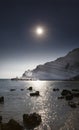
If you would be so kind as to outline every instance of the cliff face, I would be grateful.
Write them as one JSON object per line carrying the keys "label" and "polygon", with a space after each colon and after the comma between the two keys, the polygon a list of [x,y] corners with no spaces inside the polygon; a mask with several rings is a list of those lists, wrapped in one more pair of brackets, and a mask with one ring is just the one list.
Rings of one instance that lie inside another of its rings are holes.
{"label": "cliff face", "polygon": [[38,65],[32,72],[33,77],[36,77],[38,79],[61,79],[59,80],[63,79],[61,80],[65,79],[69,79],[75,76],[79,75],[79,48],[78,48],[76,49],[75,49],[68,53],[66,56],[62,57],[59,58],[54,61],[48,62],[43,65]]}

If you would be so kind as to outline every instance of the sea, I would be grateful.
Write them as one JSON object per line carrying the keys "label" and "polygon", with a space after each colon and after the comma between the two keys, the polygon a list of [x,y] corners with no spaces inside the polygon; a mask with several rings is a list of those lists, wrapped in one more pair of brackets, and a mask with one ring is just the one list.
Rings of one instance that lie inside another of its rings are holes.
{"label": "sea", "polygon": [[[59,96],[61,96],[61,92],[63,89],[67,89],[70,90],[75,88],[79,89],[79,81],[39,81],[41,80],[33,81],[13,81],[9,79],[0,79],[0,96],[4,96],[4,103],[2,104],[0,104],[0,114],[3,118],[3,122],[7,122],[11,119],[14,119],[22,125],[23,125],[23,114],[29,114],[35,112],[41,115],[42,121],[40,125],[33,130],[79,130],[79,106],[78,104],[77,108],[72,108],[68,105],[68,101],[67,101],[64,99],[58,99]],[[32,86],[33,87],[33,91],[32,92],[38,91],[40,92],[40,96],[36,97],[31,97],[30,94],[31,92],[27,89]],[[73,100],[78,103],[79,99],[79,98],[74,98]],[[59,91],[53,91],[54,88],[59,88]],[[15,89],[15,91],[10,91],[10,89]],[[23,91],[21,90],[22,88],[23,90]],[[26,130],[28,130],[27,128]]]}

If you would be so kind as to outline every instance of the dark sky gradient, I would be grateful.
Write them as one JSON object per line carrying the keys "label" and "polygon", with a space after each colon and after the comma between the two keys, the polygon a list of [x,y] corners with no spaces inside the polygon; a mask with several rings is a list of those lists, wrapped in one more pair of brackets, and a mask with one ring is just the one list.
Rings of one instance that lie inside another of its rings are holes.
{"label": "dark sky gradient", "polygon": [[[75,48],[79,47],[79,0],[28,0],[12,0],[14,1],[8,0],[3,0],[1,1],[0,2],[0,78],[12,77],[18,75],[18,76],[22,74],[24,70],[31,69],[35,68],[36,65],[49,61],[56,59],[56,58],[64,55],[69,51]],[[40,38],[34,34],[33,29],[39,25],[43,26],[45,29],[45,35]]]}

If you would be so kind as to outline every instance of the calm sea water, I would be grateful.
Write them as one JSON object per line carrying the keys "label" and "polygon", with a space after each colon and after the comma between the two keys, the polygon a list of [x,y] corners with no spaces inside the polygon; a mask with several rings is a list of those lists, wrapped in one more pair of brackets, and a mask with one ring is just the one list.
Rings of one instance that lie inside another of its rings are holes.
{"label": "calm sea water", "polygon": [[[31,113],[36,112],[40,114],[42,118],[42,122],[40,126],[37,128],[34,129],[37,130],[79,130],[79,106],[76,108],[70,108],[68,105],[67,101],[63,100],[65,99],[59,100],[57,99],[58,95],[59,97],[61,92],[64,88],[72,90],[70,89],[74,88],[79,88],[79,82],[59,81],[18,81],[4,80],[0,80],[0,96],[4,96],[5,97],[5,101],[4,104],[0,104],[0,115],[4,116],[3,117],[3,122],[8,122],[8,120],[12,118],[16,120],[21,124],[23,119],[22,117],[24,113]],[[30,92],[26,89],[31,86],[33,87],[33,91],[37,90],[40,91],[40,96],[38,97],[30,97]],[[58,88],[61,90],[57,92],[53,92],[53,88]],[[16,91],[10,91],[11,88],[16,89]],[[76,98],[73,100],[78,101],[78,97],[76,100]],[[21,91],[22,87],[24,90],[25,91]]]}

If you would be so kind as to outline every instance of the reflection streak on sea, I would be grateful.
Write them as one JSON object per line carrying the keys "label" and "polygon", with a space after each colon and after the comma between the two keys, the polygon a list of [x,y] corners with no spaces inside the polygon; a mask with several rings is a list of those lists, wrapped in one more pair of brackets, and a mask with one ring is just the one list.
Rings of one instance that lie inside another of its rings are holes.
{"label": "reflection streak on sea", "polygon": [[[57,97],[61,95],[60,94],[63,89],[67,89],[71,90],[73,88],[79,88],[79,82],[68,82],[62,81],[38,81],[18,81],[4,80],[0,80],[0,96],[4,96],[5,100],[4,104],[0,104],[0,115],[4,116],[3,117],[3,122],[6,122],[12,118],[16,120],[22,124],[23,120],[22,115],[23,117],[23,114],[36,112],[40,114],[42,118],[42,122],[40,126],[34,129],[37,130],[64,130],[70,128],[69,130],[78,130],[79,122],[78,124],[79,119],[79,115],[78,110],[79,112],[79,107],[78,107],[75,109],[70,108],[65,100],[58,100]],[[30,97],[30,92],[40,91],[40,96],[36,97]],[[54,88],[59,88],[59,90],[58,92],[54,92],[53,89]],[[30,86],[34,87],[32,91],[27,90]],[[12,89],[11,88],[16,90],[12,92],[9,90]],[[21,89],[24,89],[22,92]],[[75,110],[75,115],[74,113]],[[72,128],[74,129],[71,129]]]}

